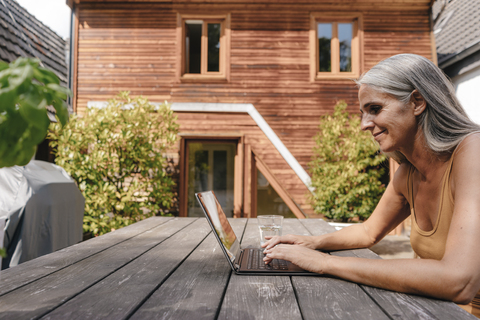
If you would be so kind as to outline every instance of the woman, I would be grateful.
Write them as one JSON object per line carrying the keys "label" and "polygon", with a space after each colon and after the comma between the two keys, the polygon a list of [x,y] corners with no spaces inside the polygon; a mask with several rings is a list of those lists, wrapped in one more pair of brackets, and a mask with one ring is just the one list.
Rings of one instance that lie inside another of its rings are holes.
{"label": "woman", "polygon": [[[289,235],[272,238],[264,244],[267,264],[274,258],[288,260],[305,269],[322,274],[327,274],[362,284],[400,292],[423,295],[465,304],[471,301],[480,288],[480,133],[480,126],[470,121],[456,98],[452,85],[439,68],[425,58],[410,54],[401,54],[382,61],[358,80],[360,109],[362,117],[361,130],[369,130],[383,152],[399,162],[400,166],[373,213],[364,223],[351,226],[331,234],[316,236]],[[332,256],[312,249],[327,251],[370,247],[378,242],[409,215],[412,215],[411,243],[414,250],[421,259],[389,260],[375,260]]]}

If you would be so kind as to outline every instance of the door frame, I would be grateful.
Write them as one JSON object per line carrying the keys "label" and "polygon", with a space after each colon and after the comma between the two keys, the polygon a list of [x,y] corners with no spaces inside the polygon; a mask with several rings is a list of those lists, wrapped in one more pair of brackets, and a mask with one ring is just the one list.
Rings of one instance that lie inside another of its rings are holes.
{"label": "door frame", "polygon": [[236,153],[234,159],[234,217],[237,218],[241,217],[243,210],[243,171],[244,167],[243,163],[244,143],[244,136],[240,134],[180,134],[181,140],[180,139],[179,184],[179,217],[187,217],[188,205],[188,151],[187,144],[191,142],[216,143],[226,143],[231,142],[236,143]]}

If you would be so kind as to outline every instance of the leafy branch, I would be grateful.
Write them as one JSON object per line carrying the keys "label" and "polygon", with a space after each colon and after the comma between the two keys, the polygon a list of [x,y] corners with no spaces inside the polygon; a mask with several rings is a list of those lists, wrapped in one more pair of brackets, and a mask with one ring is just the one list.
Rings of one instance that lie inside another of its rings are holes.
{"label": "leafy branch", "polygon": [[0,61],[0,168],[16,165],[26,165],[31,159],[35,153],[37,145],[42,142],[46,135],[50,121],[48,117],[46,107],[51,105],[55,108],[57,118],[63,126],[68,122],[68,110],[65,101],[70,94],[69,90],[61,86],[58,77],[50,70],[40,67],[38,59],[19,58],[10,64]]}

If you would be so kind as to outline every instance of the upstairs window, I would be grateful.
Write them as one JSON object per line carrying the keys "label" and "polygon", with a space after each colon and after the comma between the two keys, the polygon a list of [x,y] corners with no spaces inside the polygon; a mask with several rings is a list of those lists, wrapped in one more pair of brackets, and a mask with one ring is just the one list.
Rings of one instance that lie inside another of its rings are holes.
{"label": "upstairs window", "polygon": [[227,74],[229,35],[229,16],[200,16],[182,15],[180,18],[182,30],[182,45],[181,80],[220,79],[227,79]]}
{"label": "upstairs window", "polygon": [[311,60],[311,80],[326,78],[328,79],[337,78],[352,78],[360,76],[361,50],[361,16],[356,14],[343,16],[336,16],[332,14],[323,14],[319,15],[312,15],[310,40]]}

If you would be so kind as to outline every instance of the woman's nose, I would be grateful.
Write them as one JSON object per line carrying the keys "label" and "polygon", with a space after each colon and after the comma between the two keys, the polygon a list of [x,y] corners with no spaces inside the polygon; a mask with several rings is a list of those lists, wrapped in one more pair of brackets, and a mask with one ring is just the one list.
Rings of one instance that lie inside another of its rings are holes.
{"label": "woman's nose", "polygon": [[374,126],[373,122],[371,118],[368,114],[363,114],[361,118],[361,130],[364,131],[368,130],[372,130]]}

